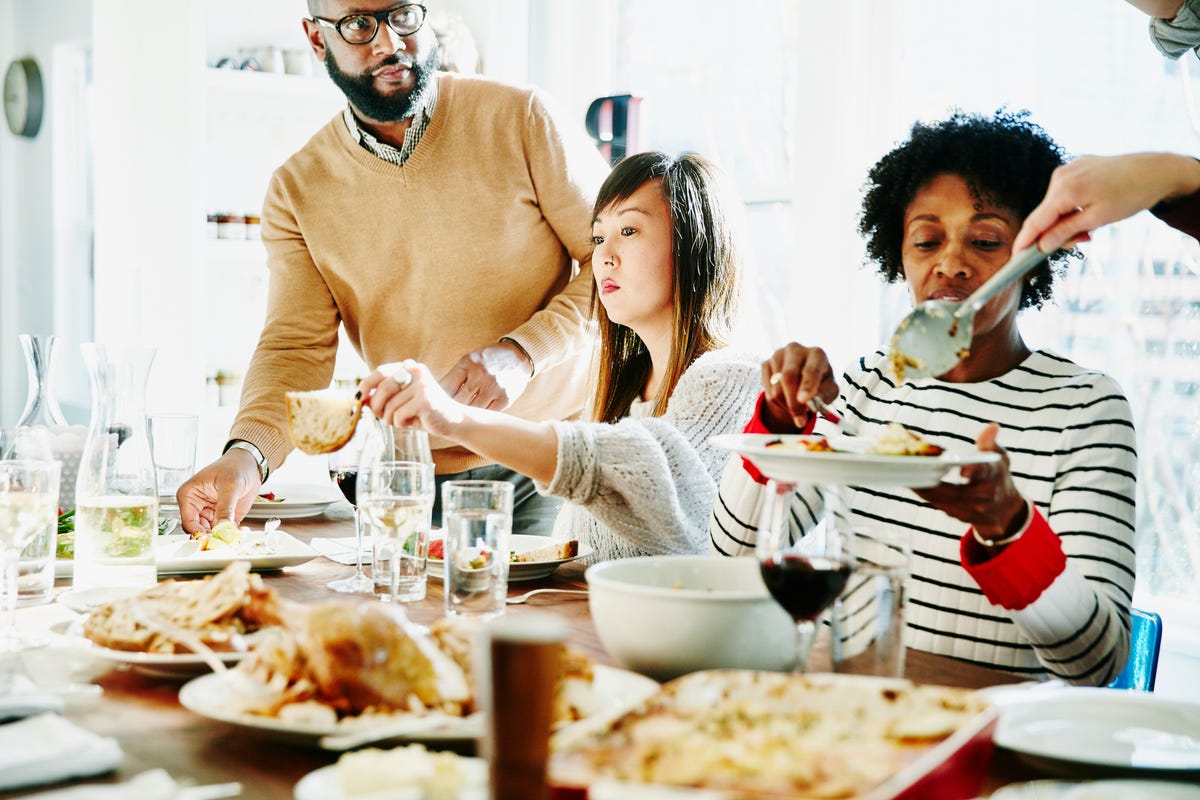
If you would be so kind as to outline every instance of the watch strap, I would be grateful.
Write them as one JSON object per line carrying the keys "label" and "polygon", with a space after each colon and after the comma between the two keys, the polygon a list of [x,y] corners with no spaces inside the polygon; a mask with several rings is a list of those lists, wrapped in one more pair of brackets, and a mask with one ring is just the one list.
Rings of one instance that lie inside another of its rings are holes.
{"label": "watch strap", "polygon": [[232,449],[240,449],[250,453],[255,460],[260,474],[260,481],[265,484],[270,471],[269,465],[261,450],[251,442],[239,439],[228,441],[222,452],[225,453]]}

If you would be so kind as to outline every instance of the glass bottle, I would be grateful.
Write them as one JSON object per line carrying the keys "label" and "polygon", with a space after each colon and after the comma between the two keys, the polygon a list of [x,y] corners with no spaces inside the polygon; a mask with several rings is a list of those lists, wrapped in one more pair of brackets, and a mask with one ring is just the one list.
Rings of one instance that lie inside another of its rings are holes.
{"label": "glass bottle", "polygon": [[19,429],[40,429],[46,431],[52,457],[62,463],[59,497],[59,506],[65,511],[73,510],[77,470],[87,431],[85,426],[68,424],[59,406],[52,384],[58,336],[21,334],[19,338],[26,361],[28,381],[28,393],[25,407],[15,427]]}
{"label": "glass bottle", "polygon": [[158,510],[156,481],[145,408],[145,388],[154,353],[154,348],[117,348],[91,343],[81,346],[92,384],[92,415],[76,484],[76,532],[73,583],[75,590],[152,586],[157,580],[153,543],[157,534]]}
{"label": "glass bottle", "polygon": [[15,427],[67,427],[67,422],[51,389],[53,363],[58,337],[20,334],[19,338],[26,361],[28,380],[28,392],[26,405]]}

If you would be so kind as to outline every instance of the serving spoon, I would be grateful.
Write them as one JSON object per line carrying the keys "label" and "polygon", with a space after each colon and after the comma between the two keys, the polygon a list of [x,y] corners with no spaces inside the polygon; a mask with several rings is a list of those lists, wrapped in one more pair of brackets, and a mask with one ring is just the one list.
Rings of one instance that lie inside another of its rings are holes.
{"label": "serving spoon", "polygon": [[918,305],[898,325],[891,339],[889,359],[897,380],[943,375],[969,356],[975,315],[993,296],[1024,275],[1047,257],[1035,244],[1016,254],[988,280],[962,302],[928,300]]}

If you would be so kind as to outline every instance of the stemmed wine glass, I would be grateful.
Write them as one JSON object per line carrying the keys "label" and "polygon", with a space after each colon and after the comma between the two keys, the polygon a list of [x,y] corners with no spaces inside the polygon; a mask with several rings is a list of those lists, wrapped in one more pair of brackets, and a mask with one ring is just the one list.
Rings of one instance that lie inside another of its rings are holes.
{"label": "stemmed wine glass", "polygon": [[61,465],[55,461],[15,459],[0,461],[0,554],[2,558],[5,607],[5,622],[0,634],[0,652],[10,653],[45,644],[45,638],[19,634],[15,627],[15,612],[18,594],[18,568],[21,552],[26,545],[40,534],[52,529],[55,523]]}
{"label": "stemmed wine glass", "polygon": [[[765,585],[777,603],[791,615],[797,626],[797,672],[803,673],[815,638],[817,617],[843,592],[853,569],[853,559],[845,545],[844,524],[848,518],[841,486],[803,487],[806,513],[793,515],[790,511],[797,485],[783,481],[769,480],[756,542],[756,553]],[[809,517],[810,528],[804,531],[805,517]]]}
{"label": "stemmed wine glass", "polygon": [[358,476],[369,434],[369,425],[358,424],[354,435],[346,445],[329,455],[328,469],[331,479],[352,507],[354,512],[355,535],[356,571],[352,576],[328,582],[327,587],[335,591],[345,593],[367,593],[373,591],[374,583],[364,572],[362,554],[363,532],[361,516],[357,502],[357,490]]}

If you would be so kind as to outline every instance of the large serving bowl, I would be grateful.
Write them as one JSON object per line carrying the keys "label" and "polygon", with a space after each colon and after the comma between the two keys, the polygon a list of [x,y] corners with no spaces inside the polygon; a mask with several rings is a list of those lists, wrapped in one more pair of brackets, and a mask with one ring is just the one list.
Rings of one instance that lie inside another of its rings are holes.
{"label": "large serving bowl", "polygon": [[591,566],[586,572],[591,615],[605,648],[621,665],[662,681],[702,669],[731,668],[790,670],[796,662],[796,627],[788,614],[777,605],[764,586],[756,559],[713,556],[649,556],[608,561]]}

